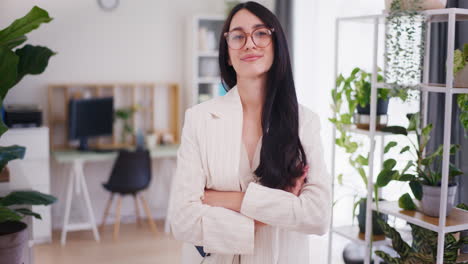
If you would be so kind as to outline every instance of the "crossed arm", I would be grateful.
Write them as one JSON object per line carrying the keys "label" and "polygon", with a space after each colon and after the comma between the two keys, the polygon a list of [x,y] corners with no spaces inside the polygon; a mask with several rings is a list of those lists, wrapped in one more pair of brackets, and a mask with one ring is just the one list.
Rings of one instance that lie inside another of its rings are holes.
{"label": "crossed arm", "polygon": [[[204,195],[202,199],[202,203],[210,206],[221,207],[240,213],[245,193],[244,192],[228,191],[218,191],[210,189],[205,189]],[[296,183],[294,187],[287,190],[297,196],[299,196],[309,169],[307,166],[302,176],[296,179]],[[255,227],[258,227],[266,225],[265,223],[255,220]]]}

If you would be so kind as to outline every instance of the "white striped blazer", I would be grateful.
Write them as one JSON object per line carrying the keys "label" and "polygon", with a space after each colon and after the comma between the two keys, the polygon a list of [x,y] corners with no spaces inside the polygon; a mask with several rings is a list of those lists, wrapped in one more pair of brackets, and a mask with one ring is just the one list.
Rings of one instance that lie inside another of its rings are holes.
{"label": "white striped blazer", "polygon": [[[183,250],[195,251],[194,245],[204,246],[204,251],[211,254],[204,263],[233,263],[241,255],[270,254],[275,257],[267,256],[271,263],[309,263],[308,252],[297,252],[298,250],[309,251],[307,234],[323,235],[329,226],[331,207],[331,180],[325,166],[320,137],[320,122],[317,115],[302,105],[299,106],[299,137],[306,153],[310,168],[307,177],[308,182],[303,188],[299,196],[282,190],[265,187],[252,181],[247,187],[240,213],[223,208],[202,204],[201,200],[205,188],[221,191],[241,191],[239,169],[242,141],[243,111],[237,87],[233,87],[225,96],[215,98],[192,107],[186,110],[180,148],[177,155],[177,166],[172,183],[168,217],[172,233],[176,239],[186,242]],[[269,238],[277,240],[274,247],[265,250],[261,248],[272,245],[272,241],[264,241],[255,238],[254,219],[268,224],[276,235]],[[188,259],[183,263],[200,263],[200,259]],[[306,245],[291,247],[292,243],[299,243]],[[288,255],[299,256],[293,261]]]}

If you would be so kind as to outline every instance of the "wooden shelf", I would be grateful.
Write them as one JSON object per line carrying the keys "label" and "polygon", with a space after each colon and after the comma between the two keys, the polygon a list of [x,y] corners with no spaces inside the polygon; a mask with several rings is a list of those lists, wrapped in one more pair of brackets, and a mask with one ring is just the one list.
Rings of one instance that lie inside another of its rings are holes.
{"label": "wooden shelf", "polygon": [[[352,241],[360,244],[365,245],[365,234],[359,231],[359,227],[355,225],[351,226],[347,226],[333,227],[332,232],[333,232],[348,239]],[[385,245],[389,244],[389,241],[387,241],[384,235],[374,235],[373,238],[373,244],[378,246],[379,245]]]}
{"label": "wooden shelf", "polygon": [[[379,211],[382,213],[398,217],[406,221],[436,232],[441,232],[441,228],[439,226],[439,218],[435,217],[431,217],[424,214],[418,211],[404,210],[398,207],[398,202],[386,202],[379,202]],[[446,223],[445,232],[455,232],[463,230],[468,229],[468,212],[457,208],[453,208],[452,212],[446,219]],[[373,206],[373,210],[376,210],[376,206],[374,202]]]}
{"label": "wooden shelf", "polygon": [[[49,100],[49,115],[48,113],[50,128],[50,147],[52,150],[61,149],[67,149],[71,147],[68,138],[68,127],[62,125],[68,123],[68,103],[70,99],[75,97],[80,98],[88,95],[92,97],[110,96],[114,98],[114,109],[126,107],[131,107],[138,104],[142,106],[133,116],[131,122],[136,131],[140,130],[146,133],[152,133],[164,130],[172,135],[176,144],[180,142],[180,122],[179,121],[180,91],[178,83],[157,83],[148,82],[130,83],[124,82],[120,83],[112,82],[110,83],[59,83],[49,84],[48,92]],[[122,127],[120,123],[114,123],[113,135],[108,137],[100,137],[90,143],[92,147],[96,147],[108,145],[113,147],[118,146]],[[133,136],[125,143],[135,145],[135,137]],[[155,114],[161,112],[167,112],[167,118],[161,117]],[[161,119],[165,120],[165,124],[156,123]],[[167,101],[160,105],[161,100]],[[159,94],[162,94],[162,100]]]}

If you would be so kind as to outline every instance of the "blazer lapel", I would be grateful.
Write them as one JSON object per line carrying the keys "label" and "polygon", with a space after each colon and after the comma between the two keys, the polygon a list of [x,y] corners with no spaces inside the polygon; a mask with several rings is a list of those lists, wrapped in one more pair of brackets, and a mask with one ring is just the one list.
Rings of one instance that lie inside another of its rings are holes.
{"label": "blazer lapel", "polygon": [[208,118],[206,134],[207,150],[207,165],[209,176],[207,183],[207,188],[212,188],[221,191],[241,191],[239,175],[240,154],[241,148],[243,119],[242,106],[237,88],[235,85],[227,94],[214,100],[212,107],[208,110],[210,117]]}

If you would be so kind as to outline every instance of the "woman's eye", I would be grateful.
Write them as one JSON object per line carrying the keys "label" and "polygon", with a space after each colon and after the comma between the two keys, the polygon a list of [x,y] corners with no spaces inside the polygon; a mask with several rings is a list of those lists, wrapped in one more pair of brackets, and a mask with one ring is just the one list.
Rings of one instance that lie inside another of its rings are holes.
{"label": "woman's eye", "polygon": [[243,40],[244,36],[242,35],[235,35],[231,37],[233,38],[231,39],[236,40]]}

